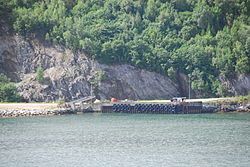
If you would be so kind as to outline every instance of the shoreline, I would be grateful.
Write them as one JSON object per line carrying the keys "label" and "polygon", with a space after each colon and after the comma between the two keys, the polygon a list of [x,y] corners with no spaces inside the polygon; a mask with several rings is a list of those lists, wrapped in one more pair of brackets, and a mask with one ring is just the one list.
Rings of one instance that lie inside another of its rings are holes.
{"label": "shoreline", "polygon": [[30,110],[24,109],[21,110],[17,109],[0,109],[0,118],[7,118],[20,117],[37,116],[44,116],[61,115],[70,114],[74,114],[74,112],[70,110],[66,109],[53,109],[55,110],[45,109],[41,110],[37,109]]}
{"label": "shoreline", "polygon": [[33,116],[47,116],[56,115],[73,114],[73,111],[70,110],[65,108],[60,108],[58,103],[0,103],[0,118],[22,117]]}
{"label": "shoreline", "polygon": [[[47,116],[64,115],[72,114],[76,114],[78,113],[71,110],[65,109],[47,110],[20,110],[10,109],[6,110],[0,109],[0,119],[3,118],[10,118],[23,117],[40,116]],[[222,111],[214,112],[218,114],[225,113],[250,113],[250,110],[238,110],[234,111]],[[83,111],[82,113],[84,113]]]}
{"label": "shoreline", "polygon": [[[77,112],[58,103],[0,103],[0,118],[22,117],[33,116],[45,116],[58,115],[73,114],[77,114]],[[194,102],[199,101],[201,100],[203,103],[203,107],[209,107],[211,106],[216,108],[218,114],[219,113],[250,113],[250,102],[246,102],[243,106],[239,101],[236,102],[234,98],[209,98],[211,99],[187,99],[187,102]],[[167,99],[166,101],[160,100],[147,100],[149,101],[143,100],[145,101],[136,101],[138,102],[145,103],[149,102],[151,103],[164,102],[168,103]],[[83,114],[85,112],[83,111],[82,111]],[[88,112],[88,110],[84,111]]]}

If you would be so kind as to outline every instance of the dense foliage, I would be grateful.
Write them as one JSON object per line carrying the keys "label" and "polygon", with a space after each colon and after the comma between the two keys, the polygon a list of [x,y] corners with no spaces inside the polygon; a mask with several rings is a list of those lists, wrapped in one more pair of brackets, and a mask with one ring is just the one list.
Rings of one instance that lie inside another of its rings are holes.
{"label": "dense foliage", "polygon": [[17,92],[16,89],[15,85],[12,83],[10,81],[5,75],[1,74],[0,75],[0,102],[16,102],[20,101],[20,97]]}
{"label": "dense foliage", "polygon": [[132,64],[138,67],[162,73],[174,78],[177,71],[181,72],[189,76],[192,81],[192,88],[202,96],[219,95],[227,94],[226,90],[219,81],[218,77],[227,78],[232,77],[236,74],[243,74],[250,73],[250,0],[104,0],[49,0],[45,1],[39,0],[0,0],[0,10],[4,9],[10,11],[12,17],[14,29],[18,32],[24,35],[28,35],[32,33],[39,34],[44,38],[54,43],[63,45],[75,51],[82,50],[102,62],[107,63],[127,63]]}
{"label": "dense foliage", "polygon": [[36,70],[36,80],[40,83],[42,83],[44,80],[44,71],[42,67],[40,65]]}

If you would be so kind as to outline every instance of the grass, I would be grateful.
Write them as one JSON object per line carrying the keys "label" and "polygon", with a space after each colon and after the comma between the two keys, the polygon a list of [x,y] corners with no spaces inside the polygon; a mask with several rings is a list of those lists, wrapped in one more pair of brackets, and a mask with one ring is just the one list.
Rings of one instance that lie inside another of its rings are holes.
{"label": "grass", "polygon": [[222,98],[217,100],[208,102],[208,104],[216,104],[231,105],[242,104],[246,104],[250,103],[250,93],[249,95],[243,96],[238,96],[226,98]]}
{"label": "grass", "polygon": [[245,104],[250,103],[250,94],[246,96],[237,96],[234,101],[237,103]]}

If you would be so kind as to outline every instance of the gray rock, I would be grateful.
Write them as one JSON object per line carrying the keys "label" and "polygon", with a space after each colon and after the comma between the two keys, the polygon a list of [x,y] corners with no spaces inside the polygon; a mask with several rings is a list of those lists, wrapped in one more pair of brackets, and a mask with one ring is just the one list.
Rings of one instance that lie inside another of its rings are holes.
{"label": "gray rock", "polygon": [[[5,35],[0,35],[0,73],[4,73],[14,81],[18,82],[18,90],[23,98],[27,101],[53,101],[62,100],[69,101],[73,99],[77,99],[91,94],[91,85],[90,80],[94,78],[97,82],[93,88],[93,93],[100,99],[109,99],[113,97],[120,99],[167,99],[174,96],[187,95],[188,82],[184,80],[188,78],[185,76],[180,77],[179,82],[175,83],[165,76],[152,72],[139,69],[130,65],[104,65],[90,59],[83,52],[75,53],[62,47],[57,46],[53,46],[44,42],[40,42],[35,39],[25,39],[17,35],[9,34]],[[242,94],[246,94],[250,92],[250,76],[240,76],[234,80],[226,81],[221,80],[226,83],[231,90],[232,94],[237,95]],[[45,80],[42,84],[36,81],[36,68],[40,66],[45,70],[44,73]],[[96,73],[101,71],[104,76],[104,79],[97,80]]]}
{"label": "gray rock", "polygon": [[250,94],[250,74],[246,75],[239,75],[234,78],[228,79],[226,79],[221,77],[220,79],[224,84],[224,85],[229,91],[232,95],[246,95]]}
{"label": "gray rock", "polygon": [[[95,74],[100,71],[105,75],[105,79],[97,81],[93,92],[99,99],[107,99],[114,97],[121,99],[166,99],[171,97],[180,95],[177,85],[168,78],[159,74],[135,68],[135,67],[128,65],[107,66],[91,60],[83,53],[74,53],[69,50],[57,46],[53,47],[34,39],[27,40],[17,35],[10,35],[6,36],[0,36],[0,51],[1,59],[0,72],[3,72],[13,79],[13,81],[18,81],[18,90],[26,101],[50,101],[63,100],[67,101],[91,95],[91,88],[90,79],[96,77]],[[45,80],[42,84],[36,81],[36,76],[35,72],[37,67],[40,66],[44,68]]]}

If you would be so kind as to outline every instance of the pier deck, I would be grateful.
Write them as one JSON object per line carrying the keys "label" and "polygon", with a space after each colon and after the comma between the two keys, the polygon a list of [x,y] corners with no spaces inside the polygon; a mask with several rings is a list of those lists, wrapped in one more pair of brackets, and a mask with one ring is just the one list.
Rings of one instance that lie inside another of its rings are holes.
{"label": "pier deck", "polygon": [[131,102],[117,102],[113,103],[109,102],[111,103],[101,103],[83,104],[80,108],[76,108],[74,109],[78,112],[92,112],[113,113],[131,113],[159,114],[189,114],[208,113],[212,113],[216,112],[215,109],[209,108],[204,108],[202,104],[202,102],[193,102],[173,103],[169,103],[171,102],[165,103],[151,103]]}

